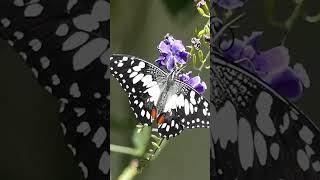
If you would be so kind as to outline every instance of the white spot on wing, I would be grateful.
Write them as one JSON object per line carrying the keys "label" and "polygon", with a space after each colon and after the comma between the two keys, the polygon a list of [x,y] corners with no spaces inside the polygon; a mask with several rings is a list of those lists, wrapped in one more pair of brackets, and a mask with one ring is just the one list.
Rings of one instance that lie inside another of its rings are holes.
{"label": "white spot on wing", "polygon": [[104,127],[100,127],[96,132],[93,137],[92,141],[95,143],[97,148],[100,148],[101,146],[104,142],[107,136],[107,135],[106,131]]}
{"label": "white spot on wing", "polygon": [[239,123],[238,137],[239,137],[238,143],[239,149],[239,156],[241,165],[244,170],[246,170],[253,165],[254,153],[252,132],[251,127],[247,120],[243,118],[240,118]]}
{"label": "white spot on wing", "polygon": [[76,52],[73,58],[73,69],[75,70],[79,70],[84,68],[92,62],[97,58],[106,50],[109,43],[110,42],[106,39],[102,38],[97,38],[90,41],[86,44],[80,48],[78,52]]}
{"label": "white spot on wing", "polygon": [[104,152],[103,153],[99,161],[99,170],[101,170],[104,174],[108,174],[110,167],[109,155],[106,151]]}
{"label": "white spot on wing", "polygon": [[273,136],[276,132],[276,130],[272,120],[269,114],[270,112],[273,101],[272,96],[265,92],[261,92],[258,97],[256,102],[256,106],[258,113],[256,118],[256,122],[258,127],[265,135],[269,136]]}

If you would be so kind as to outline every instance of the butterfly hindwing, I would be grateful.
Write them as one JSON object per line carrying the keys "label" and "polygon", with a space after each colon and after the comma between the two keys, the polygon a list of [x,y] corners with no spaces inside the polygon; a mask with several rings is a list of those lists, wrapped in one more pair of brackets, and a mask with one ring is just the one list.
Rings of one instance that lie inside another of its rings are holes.
{"label": "butterfly hindwing", "polygon": [[320,134],[318,129],[314,123],[292,104],[279,95],[261,80],[245,70],[227,62],[217,57],[212,57],[212,77],[211,106],[214,117],[211,126],[211,132],[213,144],[211,159],[211,178],[225,180],[231,179],[246,180],[260,179],[272,180],[285,179],[283,180],[301,179],[312,180],[320,178]]}
{"label": "butterfly hindwing", "polygon": [[[185,83],[178,80],[176,80],[176,86],[177,84],[179,90],[177,94],[183,95],[184,98],[183,103],[181,99],[181,105],[178,100],[177,103],[177,113],[181,118],[182,116],[181,123],[184,127],[189,129],[198,128],[209,128],[210,116],[210,111],[209,102],[204,96],[200,94],[194,89],[189,85]],[[179,95],[178,98],[179,100]]]}
{"label": "butterfly hindwing", "polygon": [[[17,53],[19,53],[32,70],[40,85],[50,93],[61,101],[60,114],[60,121],[65,133],[66,142],[71,149],[75,156],[78,164],[82,170],[86,179],[105,179],[109,177],[109,140],[107,134],[109,123],[108,124],[109,98],[109,79],[108,75],[109,65],[109,59],[107,51],[110,47],[109,42],[110,37],[109,32],[109,1],[103,0],[73,1],[39,0],[34,1],[30,0],[2,0],[0,3],[0,36],[9,43]],[[98,145],[95,143],[99,141]]]}

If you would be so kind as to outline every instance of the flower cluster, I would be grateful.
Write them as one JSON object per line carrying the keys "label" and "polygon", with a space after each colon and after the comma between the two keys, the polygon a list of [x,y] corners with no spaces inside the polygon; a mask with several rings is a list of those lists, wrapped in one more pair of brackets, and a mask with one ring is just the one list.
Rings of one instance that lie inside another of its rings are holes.
{"label": "flower cluster", "polygon": [[164,39],[164,40],[159,43],[158,49],[160,53],[160,57],[156,60],[156,63],[161,67],[165,67],[169,72],[173,71],[177,64],[181,65],[186,64],[189,53],[186,50],[181,40],[175,40],[171,35],[167,34]]}
{"label": "flower cluster", "polygon": [[302,65],[296,64],[293,68],[289,66],[290,58],[289,53],[287,48],[283,46],[278,46],[265,51],[260,51],[258,48],[258,39],[262,34],[262,32],[253,32],[250,37],[244,37],[244,40],[235,39],[232,47],[229,47],[230,42],[224,41],[221,46],[228,48],[223,54],[226,59],[235,63],[236,63],[257,75],[265,81],[275,90],[283,96],[284,96],[291,100],[295,100],[301,96],[303,91],[303,87],[310,87],[310,82],[308,76]]}
{"label": "flower cluster", "polygon": [[[189,54],[186,50],[184,45],[183,45],[181,40],[177,40],[173,38],[174,37],[168,34],[167,34],[158,46],[158,51],[159,49],[160,54],[159,58],[156,61],[157,65],[163,69],[167,70],[168,72],[172,72],[172,71],[177,69],[178,67],[187,63]],[[188,84],[194,88],[198,93],[204,93],[204,92],[207,88],[205,82],[201,82],[201,80],[199,76],[192,77],[192,73],[191,71],[189,72],[184,74],[180,74],[179,77],[180,80]]]}
{"label": "flower cluster", "polygon": [[201,82],[201,80],[199,76],[196,76],[192,77],[192,73],[190,70],[188,73],[182,74],[179,75],[179,79],[184,82],[190,85],[199,93],[204,93],[207,88],[206,84],[205,82]]}

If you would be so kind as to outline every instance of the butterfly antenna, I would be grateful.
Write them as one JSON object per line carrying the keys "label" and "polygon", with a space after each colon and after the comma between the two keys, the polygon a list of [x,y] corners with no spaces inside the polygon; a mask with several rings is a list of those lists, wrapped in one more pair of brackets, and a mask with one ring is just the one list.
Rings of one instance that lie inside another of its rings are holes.
{"label": "butterfly antenna", "polygon": [[233,24],[242,18],[245,14],[246,13],[243,13],[241,14],[235,18],[233,19],[222,27],[214,36],[212,40],[212,42],[215,42],[222,34],[223,36],[223,34],[227,29],[231,27],[232,23]]}

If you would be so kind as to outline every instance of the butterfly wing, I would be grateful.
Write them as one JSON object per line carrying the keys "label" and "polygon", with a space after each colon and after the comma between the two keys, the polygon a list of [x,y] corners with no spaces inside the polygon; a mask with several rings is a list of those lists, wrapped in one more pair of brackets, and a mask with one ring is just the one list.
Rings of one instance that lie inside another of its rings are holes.
{"label": "butterfly wing", "polygon": [[134,112],[137,119],[140,123],[151,126],[152,122],[152,118],[150,113],[152,106],[157,104],[161,92],[161,88],[167,77],[167,73],[162,70],[154,65],[148,62],[133,56],[127,55],[112,55],[111,60],[110,67],[112,75],[117,79],[121,86],[128,94],[131,107]]}
{"label": "butterfly wing", "polygon": [[159,126],[159,132],[161,136],[168,137],[172,137],[176,136],[181,133],[182,130],[186,128],[188,129],[199,128],[209,128],[210,116],[209,103],[204,96],[200,94],[194,89],[189,85],[179,80],[175,80],[174,86],[177,91],[172,95],[167,104],[164,111],[168,111],[172,112],[172,113],[175,118],[169,119],[166,123]]}
{"label": "butterfly wing", "polygon": [[212,57],[212,74],[211,105],[214,116],[211,126],[211,132],[213,144],[211,158],[211,178],[225,180],[233,179],[244,180],[262,179],[271,180],[282,179],[286,180],[301,179],[307,179],[309,180],[320,179],[320,135],[319,130],[314,123],[292,104],[279,95],[261,80],[250,73],[217,57]]}
{"label": "butterfly wing", "polygon": [[109,101],[107,97],[109,94],[109,78],[107,72],[109,68],[108,64],[109,59],[107,53],[109,46],[109,1],[101,0],[77,1],[71,1],[39,0],[35,1],[27,0],[2,0],[0,3],[0,36],[8,42],[22,57],[31,68],[40,85],[61,101],[60,116],[61,124],[64,130],[67,144],[72,150],[79,165],[83,171],[85,178],[90,179],[109,178],[109,167],[108,163],[109,155],[109,140],[106,135],[108,130],[108,115]]}

